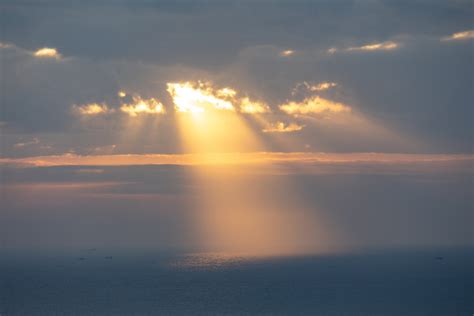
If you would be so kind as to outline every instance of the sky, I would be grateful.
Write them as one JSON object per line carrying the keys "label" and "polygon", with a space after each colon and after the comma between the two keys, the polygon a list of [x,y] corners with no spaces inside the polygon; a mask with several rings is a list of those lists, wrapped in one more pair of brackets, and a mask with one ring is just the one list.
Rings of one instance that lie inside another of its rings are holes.
{"label": "sky", "polygon": [[474,9],[472,1],[71,1],[5,1],[0,5],[1,177],[3,208],[3,243],[7,248],[138,247],[165,249],[247,251],[256,253],[323,252],[349,251],[374,247],[457,246],[472,245],[472,154]]}

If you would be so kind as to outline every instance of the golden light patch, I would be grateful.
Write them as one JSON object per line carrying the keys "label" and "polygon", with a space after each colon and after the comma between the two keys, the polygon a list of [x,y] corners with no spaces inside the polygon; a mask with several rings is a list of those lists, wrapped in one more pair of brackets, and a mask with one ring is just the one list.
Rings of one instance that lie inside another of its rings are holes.
{"label": "golden light patch", "polygon": [[310,83],[306,81],[302,81],[304,82],[297,83],[295,87],[290,94],[295,95],[300,91],[303,90],[315,92],[324,91],[328,90],[337,86],[337,83],[333,82],[323,82],[316,84]]}
{"label": "golden light patch", "polygon": [[389,153],[328,153],[306,152],[230,152],[228,153],[161,154],[91,155],[78,155],[69,153],[58,155],[41,156],[18,158],[0,158],[0,164],[9,164],[31,166],[104,166],[157,165],[224,165],[274,164],[276,163],[301,165],[338,163],[336,164],[359,164],[372,163],[395,164],[434,163],[447,163],[451,162],[456,163],[468,162],[470,165],[474,160],[474,155],[470,154],[411,154]]}
{"label": "golden light patch", "polygon": [[265,133],[283,133],[294,132],[302,130],[305,126],[306,125],[300,125],[296,123],[292,123],[286,124],[283,122],[281,122],[280,121],[273,124],[270,124],[265,128],[261,130]]}
{"label": "golden light patch", "polygon": [[128,104],[123,104],[120,108],[121,111],[128,114],[130,116],[135,117],[141,114],[164,114],[165,110],[163,104],[155,98],[144,99],[139,96],[132,96],[133,102]]}
{"label": "golden light patch", "polygon": [[115,111],[113,109],[109,109],[109,107],[104,103],[88,103],[90,104],[77,105],[73,105],[73,111],[78,114],[85,116],[92,116],[110,113]]}
{"label": "golden light patch", "polygon": [[14,46],[13,45],[6,43],[0,42],[0,49],[6,48],[10,48]]}
{"label": "golden light patch", "polygon": [[309,89],[311,91],[322,91],[327,90],[329,89],[337,86],[337,84],[333,82],[321,82],[323,83],[318,83],[320,84],[310,86]]}
{"label": "golden light patch", "polygon": [[222,89],[221,89],[217,91],[217,96],[227,98],[231,97],[231,98],[236,96],[237,93],[238,92],[233,89],[227,87]]}
{"label": "golden light patch", "polygon": [[271,112],[270,108],[265,102],[252,100],[248,97],[240,97],[235,89],[229,87],[225,87],[220,89],[216,88],[209,82],[202,82],[200,81],[194,82],[186,81],[188,82],[167,83],[167,90],[171,96],[177,112],[198,113],[206,112],[214,110],[225,110],[233,112],[236,111],[249,114],[266,113]]}
{"label": "golden light patch", "polygon": [[116,94],[121,98],[123,98],[127,96],[126,92],[125,92],[121,90],[122,91],[120,91]]}
{"label": "golden light patch", "polygon": [[281,52],[280,51],[280,56],[284,57],[288,57],[294,54],[296,52],[293,50],[285,50]]}
{"label": "golden light patch", "polygon": [[445,41],[461,40],[474,39],[474,30],[466,30],[468,31],[458,32],[451,35],[452,36],[445,37],[440,40]]}
{"label": "golden light patch", "polygon": [[252,101],[247,97],[240,99],[240,112],[243,113],[253,114],[260,113],[267,113],[271,112],[269,106],[266,104],[262,102],[258,101]]}
{"label": "golden light patch", "polygon": [[285,104],[280,105],[279,108],[284,112],[291,115],[298,114],[306,114],[315,113],[332,112],[336,113],[345,112],[350,112],[351,108],[345,104],[336,102],[317,96],[313,97],[307,98],[300,102],[291,101]]}
{"label": "golden light patch", "polygon": [[191,82],[187,82],[167,83],[167,90],[171,96],[177,112],[184,112],[199,113],[210,109],[227,110],[234,111],[234,106],[230,99],[235,93],[235,91],[229,88],[225,88],[218,91],[215,91],[209,83],[197,82]]}
{"label": "golden light patch", "polygon": [[55,48],[44,47],[44,48],[39,49],[33,53],[34,56],[40,58],[51,58],[60,59],[61,57],[61,56]]}
{"label": "golden light patch", "polygon": [[396,49],[400,45],[392,41],[385,41],[387,42],[375,43],[361,46],[357,47],[351,47],[346,50],[349,51],[381,51],[379,50],[386,51]]}

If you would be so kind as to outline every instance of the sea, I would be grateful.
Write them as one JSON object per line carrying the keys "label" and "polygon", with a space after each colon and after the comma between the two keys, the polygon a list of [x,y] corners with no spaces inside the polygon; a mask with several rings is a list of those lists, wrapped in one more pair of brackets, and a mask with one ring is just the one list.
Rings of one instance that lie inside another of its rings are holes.
{"label": "sea", "polygon": [[473,315],[474,289],[474,249],[415,249],[375,250],[344,254],[324,254],[264,257],[240,254],[210,253],[171,253],[146,250],[109,250],[92,248],[72,251],[25,252],[3,251],[1,263],[0,311],[1,316],[12,315],[329,315],[417,315],[438,316]]}

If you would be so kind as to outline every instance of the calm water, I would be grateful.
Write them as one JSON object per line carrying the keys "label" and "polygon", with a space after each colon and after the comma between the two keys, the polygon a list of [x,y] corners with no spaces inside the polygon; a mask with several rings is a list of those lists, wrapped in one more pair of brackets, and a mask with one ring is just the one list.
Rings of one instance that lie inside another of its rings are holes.
{"label": "calm water", "polygon": [[99,249],[89,249],[74,253],[32,256],[5,254],[2,261],[1,315],[237,315],[472,315],[474,298],[473,285],[473,251],[399,251],[355,255],[267,258],[237,257],[214,254],[167,256],[150,253],[110,252]]}

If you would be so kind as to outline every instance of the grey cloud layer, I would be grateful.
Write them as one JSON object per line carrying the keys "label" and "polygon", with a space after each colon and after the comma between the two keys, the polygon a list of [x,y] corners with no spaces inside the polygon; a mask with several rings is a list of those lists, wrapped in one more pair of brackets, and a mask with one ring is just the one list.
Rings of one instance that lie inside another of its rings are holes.
{"label": "grey cloud layer", "polygon": [[[57,147],[58,152],[68,151],[72,145],[85,152],[96,147],[113,145],[117,123],[109,118],[85,129],[71,113],[70,105],[92,102],[106,102],[117,105],[117,91],[123,87],[144,96],[159,98],[169,110],[173,103],[164,88],[167,81],[204,79],[231,86],[266,101],[273,107],[289,98],[291,91],[299,81],[336,81],[341,88],[331,93],[333,99],[349,104],[362,113],[396,131],[402,131],[424,143],[415,150],[437,152],[470,152],[472,140],[472,102],[473,98],[472,41],[439,41],[444,37],[472,28],[472,16],[469,2],[431,2],[403,3],[354,1],[331,3],[282,2],[273,4],[230,2],[225,4],[214,2],[198,5],[122,1],[116,5],[64,3],[46,1],[36,5],[27,5],[23,2],[13,3],[6,7],[5,32],[1,42],[15,44],[16,48],[2,48],[2,121],[7,123],[8,133],[4,142],[12,145],[35,137]],[[348,134],[336,126],[328,126],[323,122],[300,131],[300,142],[320,149],[342,151],[407,151],[415,149],[362,138],[348,140]],[[358,47],[389,41],[403,44],[397,49],[367,54],[360,50],[344,54],[327,54],[327,49]],[[152,148],[156,151],[176,151],[173,123],[166,117],[158,129],[171,139]],[[64,60],[37,59],[27,53],[42,47],[54,47],[64,56]],[[141,152],[147,150],[129,144],[123,151]],[[282,56],[281,52],[290,49],[295,52],[288,56]],[[314,143],[315,134],[319,142]]]}

